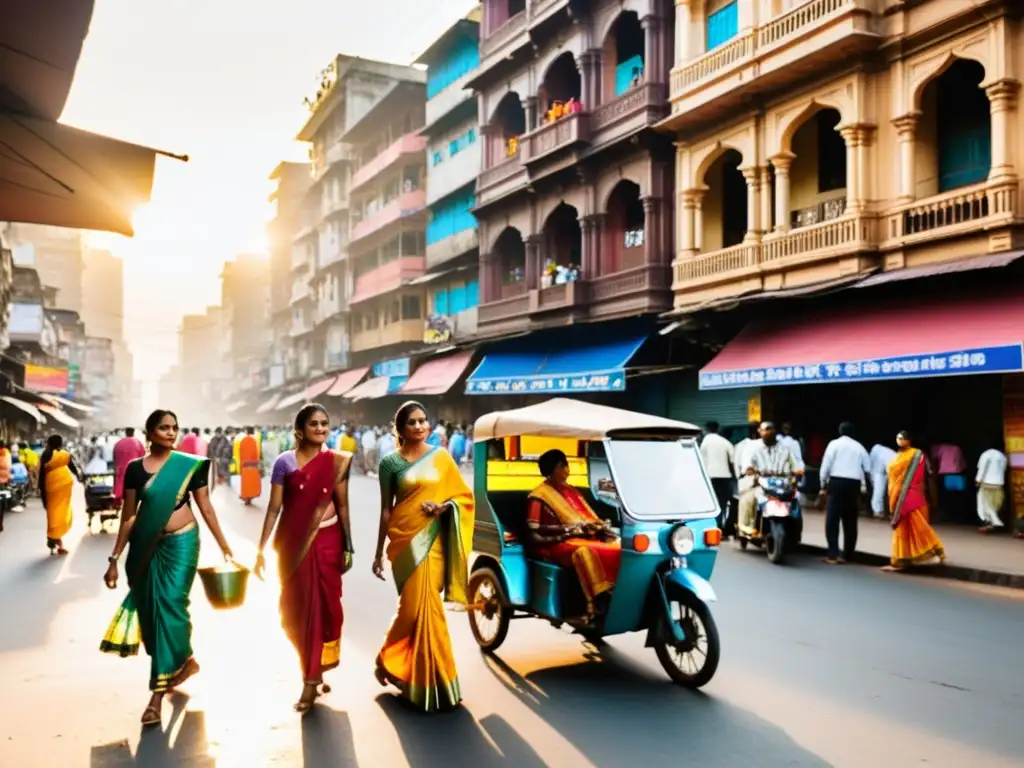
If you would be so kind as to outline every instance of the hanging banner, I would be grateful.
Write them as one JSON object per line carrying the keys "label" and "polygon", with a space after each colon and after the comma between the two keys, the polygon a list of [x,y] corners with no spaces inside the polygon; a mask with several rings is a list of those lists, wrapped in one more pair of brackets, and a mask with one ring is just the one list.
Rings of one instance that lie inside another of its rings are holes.
{"label": "hanging banner", "polygon": [[42,393],[64,395],[69,393],[69,373],[68,368],[41,366],[25,364],[25,388],[34,391]]}

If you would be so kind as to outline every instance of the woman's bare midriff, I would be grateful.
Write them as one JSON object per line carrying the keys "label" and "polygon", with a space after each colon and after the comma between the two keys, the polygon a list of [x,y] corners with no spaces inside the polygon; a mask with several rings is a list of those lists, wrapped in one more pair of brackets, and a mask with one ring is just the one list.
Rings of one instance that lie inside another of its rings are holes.
{"label": "woman's bare midriff", "polygon": [[185,504],[173,512],[165,527],[164,532],[168,533],[172,533],[194,522],[196,519],[189,504]]}

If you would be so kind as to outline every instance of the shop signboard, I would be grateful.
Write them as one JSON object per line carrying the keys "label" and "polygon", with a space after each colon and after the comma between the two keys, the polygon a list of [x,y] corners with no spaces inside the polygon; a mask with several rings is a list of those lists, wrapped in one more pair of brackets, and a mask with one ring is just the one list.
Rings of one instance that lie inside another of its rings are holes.
{"label": "shop signboard", "polygon": [[381,362],[373,365],[372,372],[373,377],[408,377],[410,374],[410,362],[409,358],[400,358]]}
{"label": "shop signboard", "polygon": [[1021,344],[957,350],[939,353],[806,365],[793,365],[725,371],[701,371],[699,384],[702,390],[795,384],[831,383],[921,378],[957,375],[1003,373],[1024,371],[1024,354]]}
{"label": "shop signboard", "polygon": [[69,393],[69,372],[67,368],[59,367],[42,366],[25,364],[25,388],[36,392],[52,394],[64,395]]}
{"label": "shop signboard", "polygon": [[543,376],[531,376],[516,378],[492,379],[469,379],[466,384],[466,393],[481,395],[552,393],[608,392],[620,392],[626,390],[626,377],[624,369],[607,372],[585,373],[568,376],[551,377]]}

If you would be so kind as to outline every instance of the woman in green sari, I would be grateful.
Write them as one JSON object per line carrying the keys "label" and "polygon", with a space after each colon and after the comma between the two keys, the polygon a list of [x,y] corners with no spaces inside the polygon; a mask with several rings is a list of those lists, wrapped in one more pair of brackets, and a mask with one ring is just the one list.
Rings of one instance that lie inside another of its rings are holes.
{"label": "woman in green sari", "polygon": [[178,419],[172,411],[156,410],[146,421],[146,434],[151,446],[149,454],[126,465],[123,502],[119,531],[104,579],[110,590],[117,586],[119,556],[128,545],[126,572],[130,590],[110,625],[99,649],[125,657],[137,655],[141,643],[151,658],[150,688],[152,695],[141,719],[144,726],[160,724],[162,697],[200,670],[192,655],[189,596],[197,568],[199,553],[199,531],[190,501],[194,501],[227,559],[232,556],[210,501],[208,485],[209,460],[173,450],[178,436]]}

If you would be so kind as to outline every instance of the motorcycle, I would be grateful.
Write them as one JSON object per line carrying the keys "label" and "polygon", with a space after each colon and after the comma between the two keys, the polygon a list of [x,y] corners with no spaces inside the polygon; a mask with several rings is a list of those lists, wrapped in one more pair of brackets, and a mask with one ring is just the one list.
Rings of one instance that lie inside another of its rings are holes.
{"label": "motorcycle", "polygon": [[786,553],[800,544],[803,524],[801,511],[797,496],[797,480],[792,477],[774,477],[758,476],[757,483],[765,495],[765,501],[759,504],[752,529],[737,525],[737,536],[741,549],[746,549],[749,544],[764,548],[771,563],[780,564],[784,561]]}

